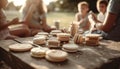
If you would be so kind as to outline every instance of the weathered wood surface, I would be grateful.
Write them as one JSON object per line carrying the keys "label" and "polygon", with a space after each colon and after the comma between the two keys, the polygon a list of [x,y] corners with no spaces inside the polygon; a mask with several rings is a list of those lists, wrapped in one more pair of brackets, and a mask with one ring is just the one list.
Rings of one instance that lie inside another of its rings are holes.
{"label": "weathered wood surface", "polygon": [[[4,40],[2,41],[0,41],[0,58],[5,61],[8,65],[12,67],[12,69],[13,69],[17,68],[13,65],[15,65],[14,63],[10,63],[13,61],[8,48],[6,48],[7,46],[12,44],[17,43],[15,41],[11,40],[6,40],[8,41]],[[2,48],[2,46],[3,46],[3,47]]]}
{"label": "weathered wood surface", "polygon": [[[113,48],[111,48],[112,44],[116,46],[119,46],[120,44],[119,42],[108,41],[104,41],[100,44],[102,45],[97,47],[81,46],[79,47],[79,51],[75,53],[69,53],[68,60],[64,62],[60,63],[56,63],[50,62],[43,58],[42,59],[34,58],[30,56],[30,52],[23,52],[19,53],[11,52],[9,51],[8,46],[12,44],[17,43],[17,42],[11,40],[8,40],[4,41],[0,41],[0,46],[2,50],[4,50],[10,54],[12,58],[12,60],[8,62],[14,61],[15,65],[16,65],[16,69],[33,69],[33,67],[37,67],[42,69],[46,68],[44,69],[98,69],[104,64],[110,61],[111,61],[111,59],[120,57],[120,49],[118,48],[117,50]],[[16,39],[16,41],[21,42],[32,41],[32,38],[22,38],[20,39]],[[110,46],[111,46],[110,48],[109,46]]]}

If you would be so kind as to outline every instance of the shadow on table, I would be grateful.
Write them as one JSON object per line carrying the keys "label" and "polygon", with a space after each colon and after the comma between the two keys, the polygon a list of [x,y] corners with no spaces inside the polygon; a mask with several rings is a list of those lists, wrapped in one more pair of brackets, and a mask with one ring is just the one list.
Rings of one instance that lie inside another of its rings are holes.
{"label": "shadow on table", "polygon": [[118,58],[111,59],[111,61],[101,66],[99,69],[120,69],[120,57]]}

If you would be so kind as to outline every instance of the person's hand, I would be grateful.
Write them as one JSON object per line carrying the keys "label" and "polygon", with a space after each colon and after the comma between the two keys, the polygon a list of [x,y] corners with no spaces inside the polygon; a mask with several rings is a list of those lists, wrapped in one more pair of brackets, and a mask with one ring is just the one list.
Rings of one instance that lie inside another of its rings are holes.
{"label": "person's hand", "polygon": [[102,29],[103,24],[102,23],[98,23],[97,22],[96,27],[98,30]]}
{"label": "person's hand", "polygon": [[90,14],[89,16],[88,14],[88,19],[92,27],[93,26],[96,24],[96,23],[93,16]]}
{"label": "person's hand", "polygon": [[13,25],[19,23],[19,19],[18,18],[14,18],[10,23],[10,25]]}
{"label": "person's hand", "polygon": [[43,28],[44,31],[47,32],[51,32],[51,30],[52,30],[50,26],[46,25],[44,25]]}
{"label": "person's hand", "polygon": [[93,28],[92,31],[96,31],[97,29],[98,28]]}

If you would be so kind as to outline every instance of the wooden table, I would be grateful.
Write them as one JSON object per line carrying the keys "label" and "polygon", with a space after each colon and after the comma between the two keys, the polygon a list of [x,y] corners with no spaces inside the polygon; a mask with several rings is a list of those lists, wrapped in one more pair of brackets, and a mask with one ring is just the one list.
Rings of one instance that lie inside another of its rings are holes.
{"label": "wooden table", "polygon": [[[102,41],[100,46],[96,47],[85,46],[81,45],[79,48],[79,51],[75,53],[69,53],[68,57],[67,59],[69,60],[59,63],[55,63],[47,61],[45,58],[40,59],[31,57],[29,52],[30,51],[26,52],[17,53],[9,51],[8,47],[9,45],[21,42],[28,41],[32,41],[32,37],[28,37],[30,38],[22,38],[14,40],[6,40],[0,41],[0,58],[2,58],[6,63],[12,67],[12,69],[108,69],[107,66],[109,64],[106,64],[112,62],[114,58],[116,59],[118,58],[119,60],[120,56],[120,48],[119,48],[116,50],[115,51],[113,47],[112,49],[106,47],[113,45],[112,44],[116,46],[120,46],[120,43],[118,42],[108,41],[106,40]],[[113,66],[108,66],[109,67],[112,69],[111,67]]]}

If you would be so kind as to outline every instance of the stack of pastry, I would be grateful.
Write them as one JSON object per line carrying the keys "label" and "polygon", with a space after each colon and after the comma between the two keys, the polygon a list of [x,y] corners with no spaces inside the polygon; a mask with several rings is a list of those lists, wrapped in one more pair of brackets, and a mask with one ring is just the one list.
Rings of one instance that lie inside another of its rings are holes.
{"label": "stack of pastry", "polygon": [[54,39],[46,41],[48,42],[48,47],[51,48],[56,48],[60,47],[60,41]]}
{"label": "stack of pastry", "polygon": [[34,38],[45,38],[47,41],[48,37],[49,36],[44,35],[35,35]]}
{"label": "stack of pastry", "polygon": [[73,39],[74,41],[74,43],[79,44],[84,44],[82,43],[86,40],[85,39],[81,34],[76,33]]}
{"label": "stack of pastry", "polygon": [[40,36],[38,37],[34,37],[33,42],[34,43],[39,45],[43,45],[46,44],[46,37],[44,36]]}
{"label": "stack of pastry", "polygon": [[92,46],[96,46],[99,45],[100,35],[98,34],[87,34],[85,39],[86,43],[86,45]]}
{"label": "stack of pastry", "polygon": [[71,36],[73,36],[74,38],[74,36],[78,31],[79,27],[77,23],[72,23],[70,29]]}
{"label": "stack of pastry", "polygon": [[63,33],[62,32],[61,30],[53,30],[49,33],[54,36],[55,36],[59,33]]}
{"label": "stack of pastry", "polygon": [[70,38],[70,34],[66,33],[61,33],[57,34],[57,39],[62,42],[69,42]]}
{"label": "stack of pastry", "polygon": [[48,36],[50,34],[46,32],[38,32],[37,36],[38,35],[44,35]]}

